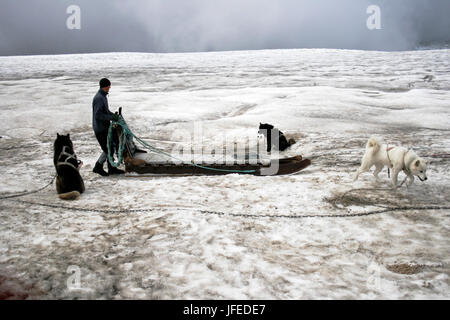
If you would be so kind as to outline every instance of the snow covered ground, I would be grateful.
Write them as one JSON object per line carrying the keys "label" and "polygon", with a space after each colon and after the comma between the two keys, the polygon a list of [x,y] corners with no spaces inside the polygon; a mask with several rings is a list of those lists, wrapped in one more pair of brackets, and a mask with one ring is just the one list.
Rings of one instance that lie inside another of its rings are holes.
{"label": "snow covered ground", "polygon": [[[58,299],[90,298],[97,299],[382,299],[450,298],[449,209],[391,211],[367,216],[329,217],[376,211],[388,207],[450,206],[449,158],[450,150],[450,53],[449,49],[407,52],[376,52],[333,50],[288,50],[171,54],[116,53],[104,54],[12,57],[0,57],[0,192],[1,196],[43,187],[54,174],[52,145],[57,133],[70,133],[78,156],[85,164],[81,171],[87,190],[79,200],[68,203],[58,199],[54,185],[38,193],[15,199],[0,199],[0,295],[19,298]],[[240,175],[148,178],[101,177],[91,172],[100,151],[91,128],[91,103],[99,79],[105,76],[111,80],[110,108],[114,110],[122,106],[128,123],[137,135],[156,146],[169,151],[175,145],[199,147],[189,139],[196,125],[202,127],[201,144],[221,148],[225,135],[240,141],[245,137],[256,138],[259,122],[270,122],[299,142],[280,156],[301,154],[312,159],[312,165],[297,174],[288,176],[258,177]],[[351,182],[369,136],[379,136],[388,144],[410,146],[420,155],[431,160],[426,183],[417,180],[410,189],[390,190],[386,170],[381,175],[382,183],[378,186],[370,174],[365,174],[356,183]],[[40,204],[92,209],[84,211],[37,205]],[[139,212],[106,212],[130,208],[147,210]]]}

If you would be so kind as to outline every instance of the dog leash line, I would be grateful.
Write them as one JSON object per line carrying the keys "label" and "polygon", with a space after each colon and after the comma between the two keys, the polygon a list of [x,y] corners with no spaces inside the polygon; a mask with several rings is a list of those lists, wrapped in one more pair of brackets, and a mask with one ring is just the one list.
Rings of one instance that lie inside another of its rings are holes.
{"label": "dog leash line", "polygon": [[28,191],[17,194],[0,197],[0,200],[15,198],[24,196],[36,193],[41,191],[45,189],[49,186],[52,185],[56,177],[56,175],[55,175],[48,184],[43,187],[40,188],[32,191]]}

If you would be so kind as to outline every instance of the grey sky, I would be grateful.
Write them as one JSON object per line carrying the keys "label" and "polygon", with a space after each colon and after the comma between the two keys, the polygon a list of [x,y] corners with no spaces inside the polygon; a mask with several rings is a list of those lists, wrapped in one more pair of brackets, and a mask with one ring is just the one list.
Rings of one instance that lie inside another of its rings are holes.
{"label": "grey sky", "polygon": [[[45,54],[122,51],[169,52],[261,49],[284,48],[338,48],[380,50],[402,50],[413,49],[421,44],[450,43],[450,0],[126,0],[2,0],[0,15],[0,55],[33,54]],[[71,3],[81,7],[81,30],[69,30],[66,26],[67,15],[66,10]],[[382,30],[368,30],[366,23],[368,16],[366,9],[371,4],[380,5]]]}

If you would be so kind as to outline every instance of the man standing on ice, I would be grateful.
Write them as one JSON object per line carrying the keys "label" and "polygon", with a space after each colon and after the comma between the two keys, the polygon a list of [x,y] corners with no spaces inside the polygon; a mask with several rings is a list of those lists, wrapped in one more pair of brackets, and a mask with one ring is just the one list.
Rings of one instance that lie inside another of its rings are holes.
{"label": "man standing on ice", "polygon": [[[118,120],[118,115],[112,113],[109,109],[107,97],[112,83],[106,78],[104,78],[99,81],[100,88],[94,97],[93,102],[93,130],[103,152],[97,161],[93,170],[94,173],[97,173],[103,176],[107,176],[111,174],[123,174],[125,171],[113,167],[109,162],[107,158],[108,149],[107,146],[107,137],[111,119],[112,120]],[[108,172],[104,172],[103,166],[106,161],[108,164]]]}

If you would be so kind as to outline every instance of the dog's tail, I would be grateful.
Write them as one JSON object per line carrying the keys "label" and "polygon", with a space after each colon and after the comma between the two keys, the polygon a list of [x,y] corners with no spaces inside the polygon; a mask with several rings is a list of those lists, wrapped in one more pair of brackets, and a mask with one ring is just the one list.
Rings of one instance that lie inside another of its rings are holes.
{"label": "dog's tail", "polygon": [[374,154],[378,152],[381,146],[381,144],[379,140],[373,137],[369,139],[366,145],[366,149],[372,149],[372,154]]}
{"label": "dog's tail", "polygon": [[59,198],[65,200],[73,200],[77,199],[80,195],[80,192],[78,191],[70,191],[72,192],[63,193],[59,194]]}
{"label": "dog's tail", "polygon": [[296,141],[292,138],[291,137],[288,141],[289,145],[292,145],[296,143]]}

